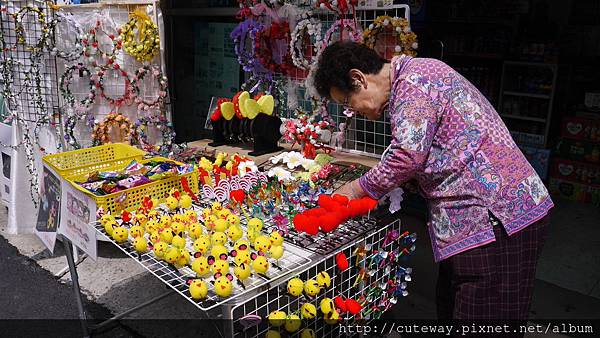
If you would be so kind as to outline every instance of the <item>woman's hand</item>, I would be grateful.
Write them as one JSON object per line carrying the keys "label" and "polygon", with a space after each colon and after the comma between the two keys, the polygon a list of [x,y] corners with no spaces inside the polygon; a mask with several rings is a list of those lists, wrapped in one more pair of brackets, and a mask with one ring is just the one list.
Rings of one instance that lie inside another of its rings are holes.
{"label": "woman's hand", "polygon": [[366,194],[363,190],[359,183],[358,179],[344,185],[336,191],[334,193],[348,197],[350,199],[360,198],[365,196]]}

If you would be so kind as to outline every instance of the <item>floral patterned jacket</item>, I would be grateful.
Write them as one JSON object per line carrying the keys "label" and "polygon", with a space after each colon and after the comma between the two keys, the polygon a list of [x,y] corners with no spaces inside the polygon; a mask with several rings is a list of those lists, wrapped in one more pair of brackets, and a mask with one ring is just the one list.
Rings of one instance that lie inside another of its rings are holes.
{"label": "floral patterned jacket", "polygon": [[543,183],[514,142],[501,118],[485,97],[466,79],[440,60],[402,56],[392,60],[392,90],[388,112],[390,118],[393,138],[389,150],[380,163],[359,179],[360,185],[367,194],[377,199],[409,180],[416,180],[421,193],[429,202],[429,218],[428,227],[433,246],[435,260],[439,261],[469,249],[486,244],[495,240],[488,210],[500,220],[510,236],[546,215],[553,204]]}

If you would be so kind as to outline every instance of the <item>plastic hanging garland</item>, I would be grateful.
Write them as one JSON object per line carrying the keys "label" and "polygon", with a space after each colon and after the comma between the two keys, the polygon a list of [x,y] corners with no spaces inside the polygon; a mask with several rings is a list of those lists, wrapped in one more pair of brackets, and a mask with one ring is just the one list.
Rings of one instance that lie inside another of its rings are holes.
{"label": "plastic hanging garland", "polygon": [[311,65],[317,60],[314,56],[310,61],[304,57],[304,46],[305,39],[307,36],[309,41],[313,37],[315,38],[314,49],[314,55],[320,55],[322,45],[321,34],[321,23],[318,19],[306,17],[306,18],[298,22],[291,35],[290,48],[291,59],[295,66],[303,70],[309,70]]}

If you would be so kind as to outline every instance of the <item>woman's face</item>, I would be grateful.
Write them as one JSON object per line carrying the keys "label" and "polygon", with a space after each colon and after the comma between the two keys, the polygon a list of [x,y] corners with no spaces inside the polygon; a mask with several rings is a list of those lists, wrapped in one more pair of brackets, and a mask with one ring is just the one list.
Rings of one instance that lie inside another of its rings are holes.
{"label": "woman's face", "polygon": [[365,75],[358,71],[356,75],[353,74],[353,79],[355,82],[355,88],[353,92],[346,93],[336,87],[332,87],[330,91],[330,95],[333,101],[344,106],[344,108],[355,112],[365,117],[370,120],[378,120],[382,115],[388,103],[389,95],[390,94],[388,89],[379,88],[376,81],[374,81],[374,75]]}

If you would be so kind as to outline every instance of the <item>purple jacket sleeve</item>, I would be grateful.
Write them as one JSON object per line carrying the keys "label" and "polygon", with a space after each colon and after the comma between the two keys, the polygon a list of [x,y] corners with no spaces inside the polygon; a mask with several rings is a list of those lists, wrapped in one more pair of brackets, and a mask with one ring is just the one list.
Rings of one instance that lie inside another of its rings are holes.
{"label": "purple jacket sleeve", "polygon": [[372,198],[379,199],[392,190],[413,178],[416,172],[423,169],[425,162],[430,150],[433,137],[438,126],[438,109],[429,96],[416,90],[412,84],[402,81],[397,88],[397,100],[390,102],[389,114],[392,127],[392,141],[387,153],[378,164],[358,180],[362,188]]}

